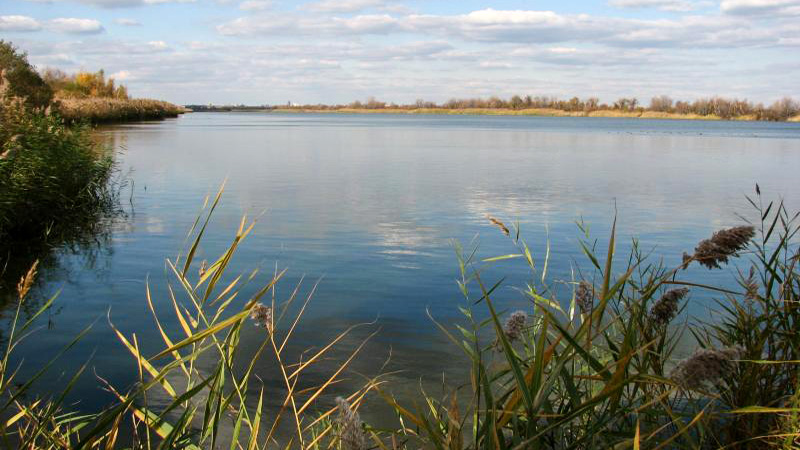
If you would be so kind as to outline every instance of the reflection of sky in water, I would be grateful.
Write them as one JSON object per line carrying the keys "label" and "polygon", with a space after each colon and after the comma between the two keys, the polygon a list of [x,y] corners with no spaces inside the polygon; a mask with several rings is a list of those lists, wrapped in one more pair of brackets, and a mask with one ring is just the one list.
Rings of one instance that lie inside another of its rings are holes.
{"label": "reflection of sky in water", "polygon": [[[426,309],[444,322],[458,320],[457,305],[463,304],[455,283],[458,271],[451,239],[467,244],[476,236],[481,258],[515,252],[511,242],[486,220],[487,213],[520,226],[540,265],[548,239],[552,248],[549,272],[554,280],[570,280],[574,265],[588,269],[578,247],[577,219],[588,222],[603,254],[616,204],[619,216],[619,255],[624,255],[634,236],[671,266],[679,263],[681,254],[720,227],[738,224],[736,212],[754,217],[744,198],[757,182],[768,197],[785,196],[790,210],[797,210],[796,173],[800,163],[800,125],[787,124],[504,117],[230,114],[191,114],[175,121],[114,127],[105,133],[124,149],[120,157],[122,171],[135,180],[132,211],[128,220],[117,225],[111,246],[90,266],[79,255],[62,257],[62,269],[53,272],[41,295],[63,288],[53,320],[55,326],[21,348],[28,364],[40,363],[94,319],[101,318],[63,367],[67,372],[97,350],[93,360],[99,374],[123,385],[133,380],[132,364],[102,317],[110,306],[113,322],[128,335],[135,330],[144,349],[156,350],[155,331],[144,304],[144,279],[150,277],[157,309],[168,312],[164,258],[178,253],[206,193],[213,193],[225,177],[229,178],[226,194],[197,257],[212,259],[228,245],[243,213],[261,219],[232,264],[231,275],[259,266],[268,274],[277,266],[290,269],[277,294],[283,299],[305,273],[307,287],[323,276],[306,321],[298,332],[297,349],[321,343],[351,323],[378,321],[368,330],[382,329],[358,364],[363,373],[380,366],[392,347],[392,369],[402,369],[409,382],[422,375],[432,380],[445,369],[451,373],[459,351],[447,345],[426,315]],[[520,259],[499,263],[483,275],[491,282],[507,274],[507,284],[495,298],[505,310],[526,305],[514,286],[521,286],[529,275]],[[732,270],[710,272],[692,267],[681,278],[715,284],[731,283]],[[104,402],[88,376],[75,394],[88,405]],[[694,291],[690,312],[707,316],[709,295]],[[259,338],[249,332],[247,346]],[[561,286],[558,292],[569,296],[569,287]]]}

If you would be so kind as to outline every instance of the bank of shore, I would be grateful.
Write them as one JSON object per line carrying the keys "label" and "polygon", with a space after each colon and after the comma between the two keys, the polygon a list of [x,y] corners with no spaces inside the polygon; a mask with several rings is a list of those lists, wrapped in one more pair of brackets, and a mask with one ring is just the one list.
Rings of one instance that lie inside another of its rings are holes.
{"label": "bank of shore", "polygon": [[[287,113],[338,113],[361,114],[430,114],[453,115],[486,115],[509,116],[574,117],[600,117],[653,119],[692,120],[720,120],[753,121],[759,120],[753,115],[745,115],[728,119],[724,119],[716,115],[684,114],[652,111],[636,111],[598,110],[589,112],[579,111],[566,111],[557,109],[543,108],[514,109],[506,108],[387,108],[379,109],[357,108],[296,108],[282,107],[267,110],[272,112]],[[788,120],[790,122],[800,122],[800,114]]]}

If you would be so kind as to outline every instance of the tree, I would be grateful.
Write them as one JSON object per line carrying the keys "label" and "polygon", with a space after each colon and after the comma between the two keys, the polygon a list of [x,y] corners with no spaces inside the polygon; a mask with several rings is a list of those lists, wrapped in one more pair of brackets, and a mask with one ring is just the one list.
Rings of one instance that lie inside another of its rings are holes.
{"label": "tree", "polygon": [[654,111],[665,112],[670,112],[672,109],[673,101],[670,97],[665,95],[662,95],[657,97],[653,97],[650,102],[650,109]]}
{"label": "tree", "polygon": [[5,97],[16,97],[22,99],[28,106],[36,108],[46,108],[50,103],[53,96],[52,90],[44,81],[27,59],[27,55],[23,52],[19,52],[10,42],[0,40],[0,92]]}

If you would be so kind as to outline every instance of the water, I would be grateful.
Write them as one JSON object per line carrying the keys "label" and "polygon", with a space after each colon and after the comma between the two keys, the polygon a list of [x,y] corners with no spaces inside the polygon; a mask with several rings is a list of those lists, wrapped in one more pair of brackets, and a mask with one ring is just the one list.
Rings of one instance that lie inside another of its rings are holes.
{"label": "water", "polygon": [[[616,210],[621,255],[634,237],[670,265],[718,228],[740,224],[737,213],[754,216],[745,198],[758,182],[767,199],[784,198],[790,210],[798,210],[797,173],[800,168],[800,124],[567,118],[229,113],[198,113],[167,121],[108,127],[98,131],[117,145],[121,173],[134,182],[124,196],[129,215],[113,224],[108,238],[89,248],[62,252],[46,271],[35,295],[40,299],[61,289],[52,313],[40,321],[43,328],[17,351],[31,369],[49,359],[79,331],[94,322],[93,328],[41,385],[63,382],[85,360],[102,377],[123,388],[136,380],[133,362],[107,323],[106,314],[128,336],[134,332],[146,354],[158,350],[160,341],[145,302],[145,280],[149,277],[157,310],[170,316],[164,259],[177,255],[207,193],[214,193],[227,177],[223,200],[197,257],[213,259],[228,246],[243,214],[261,217],[232,264],[232,274],[260,267],[266,274],[288,267],[277,296],[284,299],[305,274],[301,295],[306,295],[316,280],[321,280],[291,351],[323,343],[353,323],[371,322],[346,339],[335,355],[342,356],[370,333],[379,330],[352,368],[373,375],[391,354],[388,370],[401,370],[399,395],[415,391],[419,377],[431,383],[444,372],[460,380],[458,350],[447,343],[425,312],[447,324],[460,319],[456,306],[464,304],[454,280],[459,276],[452,240],[479,246],[478,256],[487,257],[516,252],[511,241],[485,219],[488,214],[519,225],[541,268],[548,240],[551,247],[550,278],[570,281],[573,268],[593,276],[579,248],[578,219],[588,224],[602,254]],[[484,274],[490,283],[508,274],[507,285],[497,292],[496,301],[505,310],[528,305],[513,287],[525,282],[528,272],[521,259],[502,262]],[[92,376],[84,376],[72,397],[89,410],[110,401]],[[729,286],[732,270],[711,272],[696,267],[685,273],[685,279]],[[707,318],[711,295],[695,291],[687,313]],[[260,341],[258,329],[246,332],[243,344],[250,349]],[[308,376],[319,379],[333,367],[326,362]],[[257,367],[266,382],[276,381],[269,366]],[[165,321],[169,333],[178,337],[178,323]],[[346,392],[347,383],[332,392]]]}

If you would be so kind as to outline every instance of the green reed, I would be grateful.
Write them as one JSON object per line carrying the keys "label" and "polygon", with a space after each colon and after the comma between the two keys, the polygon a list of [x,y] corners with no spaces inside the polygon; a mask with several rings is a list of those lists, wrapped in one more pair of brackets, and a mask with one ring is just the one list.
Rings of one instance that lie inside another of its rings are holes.
{"label": "green reed", "polygon": [[[800,337],[796,330],[800,320],[797,231],[797,215],[790,215],[782,203],[763,204],[759,191],[752,200],[759,218],[752,224],[721,231],[703,242],[677,267],[668,267],[644,255],[635,241],[623,269],[614,274],[616,224],[613,228],[603,260],[587,237],[580,245],[595,272],[570,281],[550,282],[547,277],[547,255],[539,268],[527,243],[497,219],[489,219],[511,238],[517,252],[483,260],[457,246],[461,279],[457,282],[466,303],[461,308],[467,324],[440,328],[465,354],[470,370],[470,383],[454,388],[448,398],[438,399],[424,395],[424,409],[405,408],[381,388],[380,392],[407,421],[402,435],[414,437],[415,447],[446,449],[627,448],[760,448],[771,446],[790,448],[799,443],[797,395]],[[521,260],[530,270],[530,283],[517,289],[529,300],[530,308],[504,319],[493,300],[503,280],[489,283],[481,275],[487,264],[510,259]],[[714,270],[740,254],[750,258],[751,270],[738,273],[741,290],[734,291],[680,280],[684,267],[698,263]],[[710,290],[720,296],[714,322],[691,320],[689,324],[670,323],[691,299],[686,295],[695,290]],[[673,357],[678,341],[688,329],[699,350],[682,362]],[[488,312],[488,319],[480,320],[477,308]],[[572,292],[571,300],[560,295],[563,291]],[[519,332],[523,314],[526,325]]]}
{"label": "green reed", "polygon": [[[309,386],[301,380],[305,372],[329,357],[355,327],[343,331],[322,346],[296,356],[286,349],[314,295],[300,299],[299,286],[283,299],[275,289],[286,272],[230,274],[230,262],[256,224],[243,218],[227,249],[211,262],[197,260],[198,249],[222,194],[221,190],[192,225],[186,250],[166,263],[171,280],[166,301],[154,301],[148,282],[145,302],[161,342],[161,350],[145,354],[137,333],[125,334],[114,326],[112,313],[108,322],[135,363],[137,382],[131,387],[99,381],[118,400],[97,413],[75,414],[63,401],[87,366],[83,366],[59,392],[34,397],[31,386],[55,361],[25,381],[17,379],[17,368],[9,367],[9,356],[30,331],[35,319],[52,305],[52,298],[28,320],[15,319],[0,369],[0,443],[10,448],[173,448],[436,449],[745,448],[794,448],[798,441],[798,318],[797,223],[780,202],[763,205],[760,193],[752,200],[759,218],[750,225],[724,230],[704,241],[675,268],[655,260],[635,243],[621,264],[615,264],[616,224],[602,257],[586,230],[581,245],[591,269],[564,281],[548,277],[549,246],[538,261],[518,230],[492,217],[492,223],[511,239],[513,253],[479,260],[475,249],[456,246],[464,321],[451,327],[435,323],[465,355],[463,370],[470,375],[467,384],[452,386],[444,399],[421,392],[411,405],[392,396],[388,376],[364,377],[362,385],[331,408],[324,407],[367,341],[361,342],[330,370],[326,378]],[[530,270],[529,282],[517,290],[530,301],[525,310],[506,312],[497,308],[496,297],[503,280],[486,280],[484,268],[500,261],[519,261]],[[725,289],[682,280],[686,266],[696,264],[715,269],[738,257],[749,259],[752,268],[738,272],[739,289]],[[719,294],[719,315],[710,323],[692,319],[687,323],[676,322],[679,314],[702,288]],[[389,402],[399,417],[393,428],[375,428],[363,422],[357,410],[367,401]],[[280,383],[268,386],[253,372],[258,361],[268,359],[280,373]],[[255,353],[240,347],[243,327],[252,321],[263,336]],[[698,350],[682,361],[673,355],[681,338],[694,340]],[[19,308],[27,301],[35,266],[18,285]],[[263,407],[266,396],[280,399],[278,411]],[[244,298],[245,287],[261,286],[250,297]],[[83,337],[83,332],[61,354]]]}
{"label": "green reed", "polygon": [[92,219],[86,219],[113,208],[115,201],[115,190],[109,182],[115,168],[109,150],[93,141],[89,128],[83,126],[67,127],[59,118],[28,107],[19,99],[7,99],[0,102],[0,240],[4,249],[22,241],[41,240],[47,237],[53,238],[62,232],[69,234],[71,228],[84,228]]}

